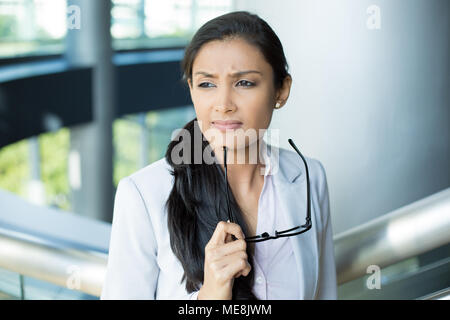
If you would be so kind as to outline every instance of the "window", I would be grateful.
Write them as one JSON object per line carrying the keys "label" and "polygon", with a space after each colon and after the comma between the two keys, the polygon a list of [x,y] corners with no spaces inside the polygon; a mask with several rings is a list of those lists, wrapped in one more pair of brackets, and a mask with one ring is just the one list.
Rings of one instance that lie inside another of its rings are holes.
{"label": "window", "polygon": [[[208,20],[232,10],[235,0],[112,0],[111,23],[111,32],[113,40],[113,49],[120,50],[145,48],[174,47],[185,47],[196,30]],[[0,58],[23,57],[21,56],[60,54],[66,50],[65,39],[67,32],[67,0],[0,0]]]}
{"label": "window", "polygon": [[190,121],[196,117],[193,106],[183,106],[167,109],[159,110],[138,114],[128,115],[114,121],[113,130],[114,150],[115,148],[114,161],[114,185],[117,187],[119,181],[124,177],[164,157],[166,151],[175,130],[182,128]]}
{"label": "window", "polygon": [[66,0],[0,0],[0,59],[5,58],[35,55],[39,55],[58,54],[63,52],[65,48],[64,40],[66,33]]}
{"label": "window", "polygon": [[36,204],[45,205],[65,210],[71,210],[69,183],[68,184],[67,164],[70,142],[70,132],[68,128],[63,128],[55,132],[50,132],[14,143],[0,149],[0,190],[6,190],[22,197]]}
{"label": "window", "polygon": [[233,0],[157,0],[113,0],[111,30],[113,41],[113,46],[115,50],[139,48],[145,48],[185,46],[193,35],[196,30],[207,21],[215,17],[225,13],[231,11],[233,4]]}

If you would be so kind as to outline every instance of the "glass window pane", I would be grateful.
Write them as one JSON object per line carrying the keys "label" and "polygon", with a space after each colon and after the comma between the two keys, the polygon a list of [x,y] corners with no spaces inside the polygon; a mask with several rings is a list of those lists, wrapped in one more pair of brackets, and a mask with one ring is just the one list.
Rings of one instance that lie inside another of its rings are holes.
{"label": "glass window pane", "polygon": [[32,55],[55,54],[63,52],[65,47],[64,40],[66,33],[66,0],[0,0],[0,58]]}
{"label": "glass window pane", "polygon": [[193,106],[183,106],[181,107],[152,111],[146,113],[140,114],[129,115],[120,119],[115,120],[113,127],[113,135],[115,152],[114,159],[114,184],[117,188],[118,183],[122,178],[131,174],[143,167],[164,157],[167,147],[171,140],[173,132],[177,129],[183,128],[188,122],[195,118],[195,112]]}
{"label": "glass window pane", "polygon": [[21,282],[20,275],[14,272],[4,269],[0,268],[0,300],[16,300],[22,298]]}
{"label": "glass window pane", "polygon": [[35,204],[44,205],[64,210],[71,210],[70,193],[70,189],[68,179],[68,158],[70,143],[70,129],[63,128],[55,132],[50,132],[39,135],[36,139],[32,137],[4,147],[0,149],[0,190],[6,190],[15,194]]}
{"label": "glass window pane", "polygon": [[23,140],[4,147],[0,149],[0,189],[6,190],[25,198],[27,197],[27,185],[30,178],[30,164],[29,162],[30,152],[28,144],[28,140]]}
{"label": "glass window pane", "polygon": [[207,21],[217,16],[230,11],[233,6],[233,0],[206,1],[192,0],[113,0],[111,33],[113,38],[113,48],[118,49],[147,48],[185,46],[188,42],[196,30]]}
{"label": "glass window pane", "polygon": [[0,268],[0,300],[96,300],[99,298],[76,290],[70,289],[66,287],[62,287],[48,282],[30,277],[24,276],[12,271]]}

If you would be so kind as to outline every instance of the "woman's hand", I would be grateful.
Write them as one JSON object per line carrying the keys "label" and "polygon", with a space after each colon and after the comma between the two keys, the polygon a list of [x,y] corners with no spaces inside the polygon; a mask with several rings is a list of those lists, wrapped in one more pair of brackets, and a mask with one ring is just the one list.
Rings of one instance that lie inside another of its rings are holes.
{"label": "woman's hand", "polygon": [[[220,221],[217,225],[215,230],[211,238],[205,247],[204,282],[198,294],[198,300],[231,300],[232,296],[232,290],[235,278],[241,275],[247,276],[251,270],[250,264],[248,263],[246,249],[247,245],[242,230],[238,224],[228,222]],[[233,241],[230,235],[233,235],[238,239]]]}

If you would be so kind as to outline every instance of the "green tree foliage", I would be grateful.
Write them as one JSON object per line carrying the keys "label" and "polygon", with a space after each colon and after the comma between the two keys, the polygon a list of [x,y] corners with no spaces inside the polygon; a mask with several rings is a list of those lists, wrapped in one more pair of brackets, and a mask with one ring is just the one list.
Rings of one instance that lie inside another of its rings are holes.
{"label": "green tree foliage", "polygon": [[115,153],[114,160],[114,168],[113,179],[116,188],[121,178],[129,175],[138,170],[138,161],[140,153],[140,128],[138,124],[126,119],[118,119],[114,121],[113,128],[113,140]]}
{"label": "green tree foliage", "polygon": [[11,15],[0,15],[0,38],[4,40],[5,39],[9,39],[17,37],[17,18]]}
{"label": "green tree foliage", "polygon": [[28,140],[23,140],[0,149],[0,188],[25,197],[26,195],[26,185],[30,175],[28,145]]}
{"label": "green tree foliage", "polygon": [[41,160],[41,179],[44,184],[45,188],[48,205],[55,206],[65,210],[70,210],[70,205],[69,201],[70,191],[68,177],[68,158],[70,143],[70,132],[68,128],[64,128],[56,132],[41,134],[39,137],[39,144]]}
{"label": "green tree foliage", "polygon": [[[66,210],[70,210],[69,194],[70,192],[68,181],[67,168],[67,162],[70,140],[69,129],[64,128],[54,133],[47,133],[40,135],[38,139],[40,152],[41,179],[44,184],[46,196],[46,201],[47,205],[57,207]],[[30,174],[29,151],[29,145],[28,140],[23,140],[5,147],[0,150],[0,189],[6,190],[26,198],[28,197],[28,184],[31,178]]]}
{"label": "green tree foliage", "polygon": [[[41,134],[38,139],[39,144],[41,179],[44,185],[47,205],[57,207],[64,210],[71,210],[70,195],[70,188],[68,176],[68,157],[70,149],[70,128],[64,128],[59,131]],[[116,188],[120,179],[133,173],[140,169],[141,143],[141,136],[143,128],[135,116],[128,116],[124,118],[115,120],[113,124],[114,165],[113,182]],[[148,155],[147,160],[148,164],[163,158],[173,130],[183,127],[193,116],[193,108],[181,108],[148,112],[145,119],[148,137],[148,144],[145,148]],[[0,149],[0,188],[27,198],[27,187],[30,180],[30,153],[28,140],[24,140]]]}

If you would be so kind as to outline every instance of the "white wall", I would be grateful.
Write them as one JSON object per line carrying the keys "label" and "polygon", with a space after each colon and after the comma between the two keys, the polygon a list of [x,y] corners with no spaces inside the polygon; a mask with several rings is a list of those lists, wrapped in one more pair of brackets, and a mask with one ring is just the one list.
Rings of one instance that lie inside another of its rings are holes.
{"label": "white wall", "polygon": [[[445,0],[371,1],[356,0],[352,1],[284,0],[278,1],[236,0],[236,10],[246,10],[257,14],[269,23],[278,35],[283,45],[293,79],[293,85],[288,103],[274,114],[271,128],[280,128],[281,147],[291,148],[286,140],[291,137],[303,153],[321,161],[326,169],[329,185],[333,230],[336,234],[446,188],[450,186],[449,153],[449,111],[450,107],[449,54],[449,22],[450,2]],[[365,10],[373,4],[380,8],[381,24],[379,30],[371,30],[365,25],[370,16]]]}

